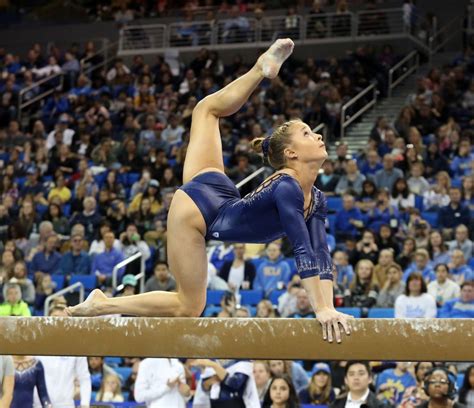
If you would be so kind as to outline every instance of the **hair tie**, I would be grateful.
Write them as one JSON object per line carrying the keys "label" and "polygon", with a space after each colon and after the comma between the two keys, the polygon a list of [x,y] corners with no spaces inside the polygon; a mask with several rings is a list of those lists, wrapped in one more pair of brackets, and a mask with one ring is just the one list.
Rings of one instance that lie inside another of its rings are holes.
{"label": "hair tie", "polygon": [[262,145],[262,150],[264,157],[268,157],[269,148],[270,146],[270,142],[271,136],[268,136],[263,140]]}

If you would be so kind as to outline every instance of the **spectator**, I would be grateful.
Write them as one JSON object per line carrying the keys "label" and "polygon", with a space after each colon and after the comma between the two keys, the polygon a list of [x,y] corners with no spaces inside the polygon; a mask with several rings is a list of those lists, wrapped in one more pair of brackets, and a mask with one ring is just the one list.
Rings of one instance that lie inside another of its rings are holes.
{"label": "spectator", "polygon": [[376,172],[382,169],[384,167],[383,166],[380,161],[380,158],[376,150],[369,150],[366,155],[366,159],[360,170],[362,174],[366,177],[371,177],[375,176]]}
{"label": "spectator", "polygon": [[472,258],[474,254],[473,249],[473,242],[469,238],[469,230],[465,225],[461,224],[456,227],[454,240],[448,242],[449,251],[453,251],[454,249],[458,249],[462,250],[465,259],[468,260]]}
{"label": "spectator", "polygon": [[429,399],[418,405],[419,407],[426,408],[433,406],[444,408],[452,407],[453,408],[464,408],[464,405],[453,401],[456,397],[456,376],[441,366],[427,372],[424,381],[426,394],[428,395]]}
{"label": "spectator", "polygon": [[379,289],[376,282],[373,263],[369,260],[363,259],[356,264],[355,271],[355,281],[351,284],[349,289],[344,292],[344,307],[351,307],[370,308],[374,306],[376,302]]}
{"label": "spectator", "polygon": [[453,177],[462,177],[466,175],[470,174],[472,162],[474,161],[474,153],[472,152],[470,140],[466,138],[460,141],[458,154],[453,158],[450,166]]}
{"label": "spectator", "polygon": [[384,286],[387,279],[387,272],[389,267],[393,264],[394,260],[394,254],[393,250],[389,249],[385,249],[380,251],[378,261],[374,268],[375,279],[377,283],[380,287]]}
{"label": "spectator", "polygon": [[393,186],[396,180],[403,177],[403,172],[399,169],[394,167],[394,159],[393,155],[389,154],[385,154],[383,160],[383,168],[376,172],[374,177],[374,181],[378,189],[385,189],[388,191],[392,191]]}
{"label": "spectator", "polygon": [[287,317],[292,314],[296,312],[296,296],[302,286],[301,283],[301,279],[299,275],[295,273],[287,286],[286,292],[279,296],[278,301],[278,310],[279,314],[283,317]]}
{"label": "spectator", "polygon": [[264,408],[274,408],[278,407],[293,408],[299,408],[299,402],[297,394],[294,386],[291,380],[286,374],[282,376],[276,376],[272,378],[269,388],[265,396],[262,406]]}
{"label": "spectator", "polygon": [[58,240],[56,235],[52,233],[47,239],[43,249],[35,254],[30,265],[30,272],[34,274],[36,280],[40,274],[49,274],[49,275],[58,273],[60,263],[62,256],[57,250],[57,246]]}
{"label": "spectator", "polygon": [[353,196],[349,194],[344,194],[342,198],[343,200],[343,208],[340,212],[339,210],[335,225],[336,231],[336,240],[343,240],[348,237],[355,237],[359,235],[359,230],[363,228],[364,224],[364,217],[359,209],[355,207],[355,200]]}
{"label": "spectator", "polygon": [[415,259],[413,263],[404,271],[403,280],[405,283],[411,274],[416,273],[421,274],[426,283],[432,281],[436,278],[433,269],[429,265],[429,260],[430,260],[428,251],[424,249],[417,249],[415,253],[414,259]]}
{"label": "spectator", "polygon": [[297,363],[292,361],[276,360],[269,360],[269,365],[272,377],[278,377],[276,376],[286,375],[290,378],[296,389],[297,393],[298,393],[302,390],[307,388],[309,384],[309,380],[304,369],[301,365]]}
{"label": "spectator", "polygon": [[463,252],[458,249],[454,249],[451,254],[451,261],[449,265],[451,277],[453,280],[459,284],[461,284],[465,281],[474,280],[474,274],[472,270],[466,263]]}
{"label": "spectator", "polygon": [[382,400],[396,406],[401,403],[404,391],[409,387],[416,386],[416,381],[412,374],[408,370],[411,363],[403,362],[397,362],[395,369],[387,369],[378,375],[376,385],[377,397]]}
{"label": "spectator", "polygon": [[437,303],[438,307],[443,306],[446,301],[459,297],[460,293],[460,287],[457,283],[450,279],[449,274],[449,270],[448,265],[441,263],[435,267],[436,279],[429,283],[427,289],[429,294],[433,296]]}
{"label": "spectator", "polygon": [[409,408],[413,406],[417,406],[424,401],[428,400],[428,396],[426,394],[424,390],[424,378],[426,373],[431,370],[434,366],[432,362],[419,362],[415,364],[414,371],[416,383],[416,386],[406,388],[401,405],[401,407],[405,408]]}
{"label": "spectator", "polygon": [[[97,276],[99,284],[104,285],[110,285],[112,277],[113,268],[125,258],[122,251],[115,249],[113,246],[115,240],[115,236],[113,232],[107,232],[104,236],[105,250],[104,252],[96,255],[93,260],[92,265],[91,272]],[[117,272],[119,280],[123,273],[123,268]]]}
{"label": "spectator", "polygon": [[445,302],[442,308],[440,309],[438,317],[443,318],[474,318],[474,281],[465,281],[461,286],[461,293],[459,298],[453,299]]}
{"label": "spectator", "polygon": [[58,272],[63,275],[89,275],[91,272],[91,258],[87,252],[83,248],[83,237],[80,233],[76,233],[71,236],[71,250],[64,253],[62,257],[59,265]]}
{"label": "spectator", "polygon": [[335,194],[336,187],[339,181],[339,176],[334,173],[334,164],[331,159],[327,159],[322,166],[323,173],[318,176],[316,180],[315,186],[320,190],[324,192],[328,197]]}
{"label": "spectator", "polygon": [[431,260],[429,265],[434,268],[441,263],[448,263],[450,259],[450,256],[448,252],[448,248],[444,241],[444,240],[440,232],[436,230],[430,232],[429,238],[428,247],[427,249]]}
{"label": "spectator", "polygon": [[461,189],[453,187],[449,189],[450,204],[441,208],[438,212],[438,226],[443,229],[443,235],[451,237],[455,228],[459,225],[470,225],[470,216],[469,209],[461,204]]}
{"label": "spectator", "polygon": [[88,361],[89,371],[91,375],[92,389],[94,391],[98,391],[101,386],[102,381],[105,376],[109,375],[113,375],[117,376],[117,373],[109,366],[105,363],[103,357],[88,357]]}
{"label": "spectator", "polygon": [[314,318],[316,317],[311,305],[308,295],[305,289],[302,288],[298,290],[296,297],[296,312],[288,316],[291,318]]}
{"label": "spectator", "polygon": [[102,383],[98,392],[96,396],[96,401],[101,402],[124,402],[124,398],[121,391],[121,381],[119,376],[115,374],[108,374],[103,377]]}
{"label": "spectator", "polygon": [[419,273],[413,273],[408,278],[406,282],[405,294],[400,295],[395,302],[395,318],[407,318],[436,317],[437,312],[435,299],[430,295],[427,292],[426,284],[422,277]]}
{"label": "spectator", "polygon": [[343,251],[335,251],[333,255],[333,263],[336,269],[337,273],[337,283],[343,286],[344,289],[347,289],[354,279],[354,271],[352,265],[349,264],[349,258],[347,253]]}
{"label": "spectator", "polygon": [[380,250],[388,249],[392,251],[394,257],[398,254],[400,250],[398,241],[390,225],[382,224],[379,231],[377,245]]}
{"label": "spectator", "polygon": [[386,273],[386,278],[385,282],[382,286],[377,298],[377,307],[386,308],[394,308],[396,299],[405,292],[405,285],[402,280],[402,270],[399,265],[395,263],[391,263],[388,267]]}
{"label": "spectator", "polygon": [[256,316],[254,317],[265,318],[273,318],[278,317],[277,313],[276,313],[273,305],[270,300],[266,299],[262,299],[257,305],[256,310]]}
{"label": "spectator", "polygon": [[156,291],[154,290],[171,291],[176,291],[176,283],[169,271],[168,264],[164,261],[158,261],[154,267],[154,275],[148,279],[145,285],[145,292]]}
{"label": "spectator", "polygon": [[129,206],[129,213],[133,213],[139,210],[140,204],[144,199],[148,199],[150,202],[150,209],[151,213],[155,215],[159,212],[162,207],[162,202],[160,192],[160,183],[156,180],[150,180],[146,189],[144,193],[139,193],[135,196],[133,198]]}
{"label": "spectator", "polygon": [[[18,261],[14,263],[13,273],[13,277],[9,281],[9,283],[16,284],[20,286],[22,296],[22,300],[28,304],[33,305],[35,298],[35,288],[33,283],[27,276],[27,267],[25,261]],[[3,297],[6,298],[6,292],[7,286],[5,285],[3,289]]]}
{"label": "spectator", "polygon": [[367,227],[373,231],[378,231],[382,225],[389,225],[393,228],[398,227],[400,217],[399,216],[399,212],[397,207],[393,206],[390,202],[390,196],[387,190],[380,190],[377,194],[377,202],[375,206],[368,211],[367,218]]}
{"label": "spectator", "polygon": [[13,360],[11,356],[0,356],[0,406],[2,407],[9,408],[13,398],[15,372]]}
{"label": "spectator", "polygon": [[15,372],[13,399],[9,408],[18,408],[33,407],[34,390],[37,389],[42,407],[50,407],[51,404],[46,385],[43,365],[37,358],[30,356],[13,356]]}
{"label": "spectator", "polygon": [[20,316],[27,317],[31,316],[31,313],[27,303],[21,300],[21,289],[19,284],[13,283],[5,285],[6,290],[5,297],[5,302],[0,305],[0,316]]}
{"label": "spectator", "polygon": [[451,181],[449,175],[446,171],[441,171],[436,174],[436,184],[430,187],[423,195],[423,206],[426,211],[431,211],[438,210],[443,207],[448,206],[450,202],[450,197],[449,192],[451,185]]}
{"label": "spectator", "polygon": [[346,165],[346,172],[339,180],[335,190],[336,194],[342,195],[347,193],[355,195],[359,195],[362,191],[362,185],[365,180],[365,176],[359,172],[356,161],[354,160],[349,160]]}
{"label": "spectator", "polygon": [[425,194],[429,190],[430,186],[427,180],[423,177],[424,169],[424,165],[420,162],[416,162],[412,165],[411,172],[411,177],[407,181],[410,192],[416,195],[421,196]]}
{"label": "spectator", "polygon": [[224,263],[219,273],[219,277],[226,281],[229,286],[230,290],[235,291],[242,289],[246,290],[251,288],[253,282],[256,276],[255,267],[253,263],[244,259],[245,251],[245,244],[233,243],[234,257],[233,261],[228,261]]}
{"label": "spectator", "polygon": [[344,370],[344,381],[348,391],[348,393],[343,395],[334,401],[330,406],[332,408],[356,407],[358,408],[364,406],[376,408],[386,407],[386,404],[378,400],[375,394],[369,388],[372,382],[372,374],[368,363],[360,361],[350,361],[346,363]]}
{"label": "spectator", "polygon": [[411,208],[415,208],[415,195],[409,190],[407,182],[404,178],[400,178],[395,181],[391,194],[390,201],[390,205],[398,209],[399,211],[404,212]]}
{"label": "spectator", "polygon": [[[104,220],[99,224],[98,233],[98,238],[93,240],[89,249],[89,254],[91,257],[104,252],[105,250],[105,246],[104,237],[106,233],[111,232],[110,224],[108,220]],[[121,242],[115,238],[113,246],[114,248],[120,251],[122,248]]]}
{"label": "spectator", "polygon": [[462,384],[459,390],[459,397],[458,399],[459,403],[467,405],[467,407],[471,408],[474,404],[474,365],[470,365],[466,370],[464,375],[464,379]]}
{"label": "spectator", "polygon": [[139,366],[136,380],[134,390],[135,401],[141,403],[145,402],[147,407],[169,407],[184,408],[188,399],[191,395],[190,387],[186,383],[184,366],[178,359],[160,358],[147,358],[142,360]]}
{"label": "spectator", "polygon": [[288,283],[290,281],[291,273],[288,263],[282,258],[280,245],[275,243],[268,244],[266,252],[267,256],[260,265],[257,270],[255,279],[253,283],[253,288],[257,290],[263,290],[267,295],[272,291],[277,289],[280,290],[284,288]]}
{"label": "spectator", "polygon": [[324,363],[316,363],[313,368],[309,385],[307,389],[300,391],[298,396],[301,404],[326,405],[326,406],[334,402],[336,396],[332,387],[331,374],[331,370],[328,364]]}
{"label": "spectator", "polygon": [[121,233],[120,240],[122,248],[121,248],[124,258],[128,258],[137,253],[140,252],[142,256],[134,261],[130,263],[126,267],[126,274],[138,275],[141,271],[141,264],[146,262],[150,258],[151,254],[150,249],[147,243],[143,240],[142,240],[135,224],[129,223],[127,226],[125,231]]}
{"label": "spectator", "polygon": [[269,367],[267,361],[254,361],[253,366],[253,373],[256,385],[260,403],[263,403],[264,398],[269,388],[271,380],[271,375]]}
{"label": "spectator", "polygon": [[369,260],[373,263],[377,262],[379,251],[378,247],[375,241],[375,236],[373,232],[369,230],[364,230],[361,241],[358,241],[355,248],[350,256],[350,263],[352,264],[356,263],[360,260],[364,259]]}
{"label": "spectator", "polygon": [[69,220],[64,216],[61,209],[61,205],[57,203],[51,202],[49,205],[47,212],[43,219],[52,222],[53,226],[54,232],[60,236],[66,236],[69,234],[70,228]]}
{"label": "spectator", "polygon": [[[67,408],[73,408],[75,405],[73,399],[74,383],[77,378],[80,385],[80,405],[85,407],[90,405],[91,395],[91,377],[89,371],[86,357],[39,356],[38,359],[42,364],[44,369],[46,386],[52,405]],[[64,306],[55,306],[50,311],[49,316],[56,317],[63,317],[67,316]],[[35,408],[42,407],[39,398],[35,392]]]}
{"label": "spectator", "polygon": [[91,197],[86,197],[83,201],[83,211],[74,215],[70,221],[70,225],[81,224],[85,227],[86,233],[85,237],[89,242],[92,241],[94,234],[101,220],[101,216],[97,210],[97,204],[95,198]]}

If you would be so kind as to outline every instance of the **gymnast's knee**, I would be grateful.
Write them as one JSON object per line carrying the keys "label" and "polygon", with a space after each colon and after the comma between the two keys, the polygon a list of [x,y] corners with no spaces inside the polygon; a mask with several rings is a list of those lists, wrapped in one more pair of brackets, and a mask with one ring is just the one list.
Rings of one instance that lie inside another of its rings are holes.
{"label": "gymnast's knee", "polygon": [[177,312],[177,317],[200,317],[205,308],[205,302],[206,301],[202,302],[197,301],[197,302],[189,304],[185,304],[181,305],[181,306]]}
{"label": "gymnast's knee", "polygon": [[205,117],[211,115],[217,117],[219,117],[218,116],[215,110],[215,102],[212,94],[211,94],[199,101],[193,110],[192,117],[193,120],[195,120],[199,117]]}

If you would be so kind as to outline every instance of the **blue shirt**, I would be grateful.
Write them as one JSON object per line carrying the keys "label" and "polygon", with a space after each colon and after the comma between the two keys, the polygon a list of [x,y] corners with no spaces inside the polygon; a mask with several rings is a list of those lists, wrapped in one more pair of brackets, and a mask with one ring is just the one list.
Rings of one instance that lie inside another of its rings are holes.
{"label": "blue shirt", "polygon": [[442,308],[439,310],[438,315],[439,318],[469,318],[474,319],[474,301],[468,302],[462,302],[460,298],[456,298],[458,299],[453,299],[445,302]]}
{"label": "blue shirt", "polygon": [[59,268],[59,273],[66,275],[89,275],[91,272],[91,258],[87,252],[83,251],[78,255],[73,255],[72,251],[67,251],[63,256],[60,263]]}
{"label": "blue shirt", "polygon": [[[98,272],[105,275],[112,275],[113,268],[125,258],[122,252],[114,248],[110,250],[106,250],[102,253],[96,255],[93,260],[91,272],[94,274]],[[121,276],[123,272],[123,267],[119,271],[118,276]]]}
{"label": "blue shirt", "polygon": [[416,386],[416,380],[411,374],[407,372],[399,376],[395,374],[395,369],[387,369],[378,375],[376,385],[377,394],[382,385],[387,385],[392,387],[382,393],[384,400],[392,403],[397,405],[401,403],[404,392],[408,387]]}
{"label": "blue shirt", "polygon": [[428,265],[422,270],[419,270],[414,262],[404,271],[402,279],[405,284],[409,276],[413,273],[417,272],[422,274],[422,276],[426,283],[436,280],[436,275],[433,269]]}
{"label": "blue shirt", "polygon": [[289,281],[291,277],[291,271],[287,262],[281,259],[274,262],[267,259],[265,259],[259,266],[257,270],[255,279],[253,283],[253,290],[263,290],[267,294],[274,290],[278,289],[278,282],[282,282],[286,285]]}
{"label": "blue shirt", "polygon": [[59,267],[60,262],[62,257],[60,253],[56,251],[48,255],[42,251],[35,254],[31,262],[30,267],[30,273],[34,273],[38,271],[50,274],[54,274],[58,273]]}
{"label": "blue shirt", "polygon": [[354,208],[350,210],[344,209],[338,212],[335,224],[336,232],[341,233],[349,234],[354,236],[358,233],[358,229],[352,224],[350,222],[351,219],[359,221],[364,221],[364,217],[362,213],[359,208]]}
{"label": "blue shirt", "polygon": [[354,278],[355,275],[354,272],[352,265],[348,265],[344,266],[337,265],[336,267],[337,271],[337,283],[343,285],[345,289],[347,289]]}
{"label": "blue shirt", "polygon": [[474,274],[471,268],[467,265],[463,265],[457,268],[450,268],[450,273],[453,277],[453,281],[460,282],[474,280]]}
{"label": "blue shirt", "polygon": [[469,155],[464,157],[458,156],[454,157],[451,163],[450,167],[454,177],[462,177],[470,174],[471,166],[471,164],[474,160],[474,153],[470,153]]}

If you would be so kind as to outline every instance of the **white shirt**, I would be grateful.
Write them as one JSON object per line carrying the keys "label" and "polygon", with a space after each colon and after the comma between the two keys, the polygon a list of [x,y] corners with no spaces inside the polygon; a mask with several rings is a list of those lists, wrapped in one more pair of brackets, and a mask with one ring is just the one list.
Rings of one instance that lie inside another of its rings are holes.
{"label": "white shirt", "polygon": [[[81,406],[89,407],[91,398],[91,380],[86,357],[39,356],[38,358],[43,364],[47,389],[53,408],[71,408],[75,407],[74,400],[74,381],[76,377],[80,383]],[[34,407],[38,408],[42,407],[36,390],[35,392],[34,399]]]}
{"label": "white shirt", "polygon": [[354,400],[351,393],[349,391],[347,398],[346,405],[345,403],[345,408],[360,408],[362,404],[364,404],[366,401],[369,395],[370,390],[368,388],[366,392],[362,397],[362,398],[358,400]]}
{"label": "white shirt", "polygon": [[431,295],[424,293],[419,296],[411,296],[401,295],[396,299],[395,304],[395,318],[433,318],[437,316],[437,309],[435,300]]}
{"label": "white shirt", "polygon": [[[63,143],[66,145],[71,146],[75,132],[74,130],[68,128],[64,130],[63,135]],[[53,130],[48,134],[46,142],[46,147],[48,151],[53,148],[56,144],[55,137],[56,130]]]}
{"label": "white shirt", "polygon": [[236,267],[231,267],[229,272],[228,281],[229,284],[233,284],[236,288],[240,288],[242,283],[244,280],[244,273],[245,263],[241,263],[243,264],[239,267],[235,268]]}
{"label": "white shirt", "polygon": [[438,303],[442,305],[447,301],[456,298],[460,297],[460,286],[455,282],[448,278],[443,284],[438,283],[436,280],[429,283],[427,287],[428,293],[435,298]]}
{"label": "white shirt", "polygon": [[135,400],[140,403],[145,402],[148,408],[185,408],[186,404],[186,398],[179,393],[178,386],[170,388],[167,384],[168,380],[173,380],[178,376],[181,383],[186,383],[184,368],[178,359],[158,358],[147,358],[140,363],[135,384],[134,392]]}
{"label": "white shirt", "polygon": [[[97,241],[99,240],[94,240],[91,244],[89,251],[89,255],[96,255],[105,252],[105,244],[103,240]],[[117,250],[122,251],[122,246],[121,242],[117,239],[114,240],[113,248]]]}

